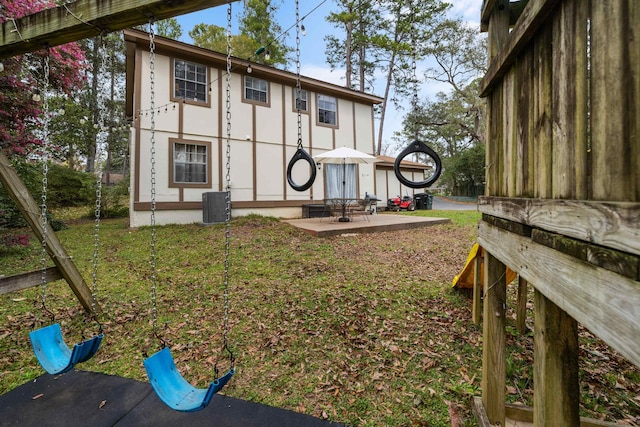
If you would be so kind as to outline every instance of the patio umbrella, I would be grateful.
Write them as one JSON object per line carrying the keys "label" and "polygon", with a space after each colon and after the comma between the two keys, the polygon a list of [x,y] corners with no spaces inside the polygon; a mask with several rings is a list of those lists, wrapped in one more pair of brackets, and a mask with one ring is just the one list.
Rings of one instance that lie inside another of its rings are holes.
{"label": "patio umbrella", "polygon": [[[343,198],[344,200],[346,183],[345,179],[346,173],[346,164],[371,164],[379,161],[379,159],[369,154],[347,147],[342,147],[313,156],[314,160],[319,164],[324,163],[343,164]],[[346,203],[343,203],[343,218],[340,220],[348,220],[345,216]]]}

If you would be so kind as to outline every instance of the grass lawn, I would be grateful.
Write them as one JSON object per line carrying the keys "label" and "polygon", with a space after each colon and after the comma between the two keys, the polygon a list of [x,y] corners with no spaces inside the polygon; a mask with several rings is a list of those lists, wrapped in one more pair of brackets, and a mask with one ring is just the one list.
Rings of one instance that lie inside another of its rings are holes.
{"label": "grass lawn", "polygon": [[[237,358],[237,373],[223,393],[356,426],[448,426],[451,412],[459,413],[467,427],[476,425],[470,410],[470,397],[481,394],[481,329],[471,323],[469,294],[450,289],[452,277],[460,271],[476,238],[476,226],[480,213],[473,211],[419,211],[414,214],[451,217],[451,224],[405,231],[317,239],[273,218],[247,217],[232,221],[229,339]],[[159,226],[157,234],[158,313],[162,336],[168,341],[181,372],[193,384],[204,388],[211,380],[222,337],[222,286],[224,227],[193,225]],[[144,380],[143,351],[159,349],[159,343],[151,338],[151,295],[149,279],[149,228],[130,229],[123,218],[102,222],[97,298],[104,310],[105,341],[97,355],[79,368]],[[632,420],[640,421],[640,372],[585,331],[581,331],[583,403],[582,415]],[[28,335],[37,317],[42,319],[39,287],[0,296],[0,394],[43,374],[31,351]],[[532,334],[522,336],[513,331],[513,311],[509,309],[509,345],[514,351],[507,359],[509,400],[531,404],[532,374]],[[61,281],[47,285],[47,304],[61,324],[68,343],[80,339],[83,328],[92,329],[68,287]],[[58,235],[90,285],[93,250],[93,224],[89,221],[74,221]],[[8,275],[40,268],[39,244],[33,241],[31,248],[1,251],[0,274]],[[70,219],[74,213],[60,213]]]}

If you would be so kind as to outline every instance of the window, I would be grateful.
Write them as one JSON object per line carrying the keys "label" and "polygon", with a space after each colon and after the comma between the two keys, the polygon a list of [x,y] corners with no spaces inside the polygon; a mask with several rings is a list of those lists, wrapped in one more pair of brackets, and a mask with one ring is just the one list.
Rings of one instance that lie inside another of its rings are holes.
{"label": "window", "polygon": [[180,99],[204,103],[207,103],[207,67],[203,65],[176,59],[174,61],[174,97]]}
{"label": "window", "polygon": [[356,199],[357,183],[357,169],[355,164],[341,164],[325,163],[323,166],[325,170],[325,198],[349,198]]}
{"label": "window", "polygon": [[248,76],[244,76],[244,99],[247,101],[253,101],[267,104],[269,100],[268,95],[268,83],[267,81]]}
{"label": "window", "polygon": [[172,184],[208,184],[209,160],[209,143],[189,143],[182,141],[171,141],[172,153]]}
{"label": "window", "polygon": [[324,124],[333,125],[337,125],[337,102],[336,98],[324,95],[318,94],[317,98],[318,106],[318,122]]}
{"label": "window", "polygon": [[305,90],[301,89],[299,94],[299,98],[298,95],[297,88],[293,89],[295,101],[294,106],[294,110],[295,112],[299,108],[301,112],[308,112],[308,92]]}

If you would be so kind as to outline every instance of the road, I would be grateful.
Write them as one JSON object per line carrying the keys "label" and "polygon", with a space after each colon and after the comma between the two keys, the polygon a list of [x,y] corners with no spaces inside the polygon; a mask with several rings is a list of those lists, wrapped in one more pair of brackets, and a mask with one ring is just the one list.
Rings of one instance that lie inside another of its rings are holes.
{"label": "road", "polygon": [[477,210],[477,203],[459,202],[454,202],[442,197],[434,196],[432,206],[432,210]]}

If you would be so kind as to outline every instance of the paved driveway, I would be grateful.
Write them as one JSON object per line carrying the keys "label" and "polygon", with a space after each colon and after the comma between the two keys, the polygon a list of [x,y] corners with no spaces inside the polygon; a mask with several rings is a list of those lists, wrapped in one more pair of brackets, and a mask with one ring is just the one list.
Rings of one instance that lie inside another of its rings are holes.
{"label": "paved driveway", "polygon": [[477,203],[451,201],[445,198],[434,196],[432,206],[432,210],[477,210]]}

